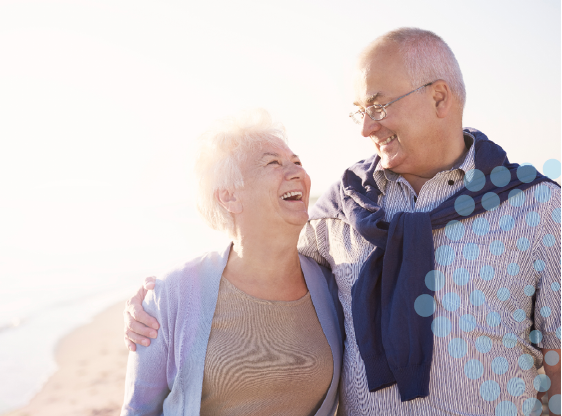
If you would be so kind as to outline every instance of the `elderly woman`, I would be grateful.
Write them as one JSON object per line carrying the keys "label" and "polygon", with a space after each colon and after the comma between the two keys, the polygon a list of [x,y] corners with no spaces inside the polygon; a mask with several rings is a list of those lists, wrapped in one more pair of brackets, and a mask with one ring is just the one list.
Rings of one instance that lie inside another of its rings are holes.
{"label": "elderly woman", "polygon": [[298,235],[308,218],[310,179],[297,156],[288,148],[283,127],[272,123],[268,112],[261,110],[227,121],[201,137],[201,149],[196,166],[199,183],[198,208],[211,227],[228,232],[233,241],[222,253],[214,252],[192,260],[156,281],[155,289],[149,292],[144,303],[145,310],[162,324],[158,336],[149,347],[140,346],[130,354],[127,371],[125,400],[121,415],[333,415],[337,407],[337,394],[343,345],[337,300],[330,272],[297,252]]}

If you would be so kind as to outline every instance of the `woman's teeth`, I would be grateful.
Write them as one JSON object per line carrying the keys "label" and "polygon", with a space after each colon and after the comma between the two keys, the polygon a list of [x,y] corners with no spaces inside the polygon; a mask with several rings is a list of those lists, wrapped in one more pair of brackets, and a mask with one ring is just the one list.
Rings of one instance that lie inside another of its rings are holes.
{"label": "woman's teeth", "polygon": [[398,136],[394,135],[392,136],[391,136],[384,141],[379,144],[381,145],[385,145],[389,143],[397,137]]}
{"label": "woman's teeth", "polygon": [[302,197],[302,192],[298,191],[294,191],[296,192],[288,192],[282,195],[281,198],[282,199],[284,200],[292,197],[296,197],[291,199],[300,200]]}

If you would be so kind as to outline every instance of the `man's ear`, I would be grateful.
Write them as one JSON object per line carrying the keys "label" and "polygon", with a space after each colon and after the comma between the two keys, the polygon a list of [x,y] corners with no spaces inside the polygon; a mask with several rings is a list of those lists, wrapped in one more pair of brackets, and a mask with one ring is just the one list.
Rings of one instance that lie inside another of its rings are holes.
{"label": "man's ear", "polygon": [[215,196],[220,204],[229,212],[233,214],[238,214],[242,212],[242,204],[236,192],[225,189],[220,189],[216,191]]}
{"label": "man's ear", "polygon": [[435,105],[436,114],[438,118],[445,118],[450,112],[455,102],[455,99],[452,93],[448,84],[443,80],[437,80],[431,85],[433,93],[432,97],[434,101]]}

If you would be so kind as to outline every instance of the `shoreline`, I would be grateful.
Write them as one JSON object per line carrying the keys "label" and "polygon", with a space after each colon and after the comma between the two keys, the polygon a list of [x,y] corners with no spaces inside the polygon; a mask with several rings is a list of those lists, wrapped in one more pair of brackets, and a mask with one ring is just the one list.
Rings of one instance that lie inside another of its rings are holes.
{"label": "shoreline", "polygon": [[90,416],[114,416],[119,414],[123,402],[125,377],[128,352],[123,342],[123,324],[122,313],[124,306],[124,300],[107,308],[95,316],[91,322],[77,328],[62,338],[57,345],[55,352],[58,369],[48,380],[42,388],[24,408],[10,411],[2,416],[73,416],[77,415]]}

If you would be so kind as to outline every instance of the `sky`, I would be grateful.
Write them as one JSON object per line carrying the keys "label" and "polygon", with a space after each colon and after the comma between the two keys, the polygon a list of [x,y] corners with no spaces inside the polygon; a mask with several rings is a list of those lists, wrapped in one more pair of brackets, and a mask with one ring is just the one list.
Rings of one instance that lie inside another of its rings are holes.
{"label": "sky", "polygon": [[15,273],[56,273],[60,264],[66,271],[87,263],[90,267],[151,274],[151,252],[157,264],[181,258],[186,252],[210,247],[222,238],[208,231],[208,244],[198,244],[196,237],[206,229],[194,215],[192,186],[193,142],[214,120],[247,108],[263,107],[286,126],[291,148],[299,155],[312,179],[312,194],[319,195],[351,164],[374,153],[374,147],[348,118],[353,98],[351,74],[355,57],[366,44],[386,31],[408,25],[434,31],[448,43],[460,63],[468,93],[463,125],[478,128],[506,150],[512,162],[532,163],[540,170],[548,159],[560,160],[561,8],[558,0],[472,0],[468,3],[435,0],[415,1],[234,1],[57,1],[3,0],[0,4],[0,206],[0,281]]}

